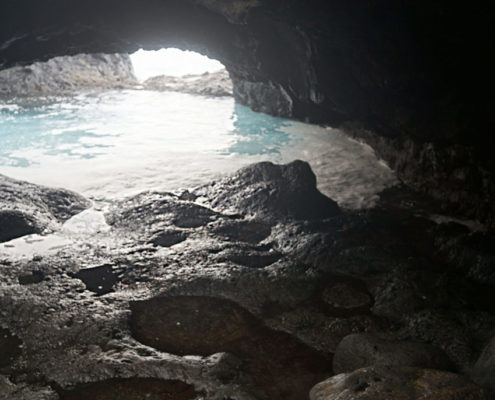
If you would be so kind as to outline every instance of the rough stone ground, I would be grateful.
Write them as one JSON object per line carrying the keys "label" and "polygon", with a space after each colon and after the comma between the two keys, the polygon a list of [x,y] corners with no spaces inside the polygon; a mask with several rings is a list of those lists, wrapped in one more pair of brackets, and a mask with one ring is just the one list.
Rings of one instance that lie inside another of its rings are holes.
{"label": "rough stone ground", "polygon": [[[367,333],[360,340],[363,353],[352,352],[347,364],[360,369],[335,377],[312,390],[312,399],[335,399],[420,398],[414,387],[447,399],[488,399],[489,394],[471,380],[493,389],[493,383],[482,365],[493,366],[493,345],[486,346],[494,335],[495,313],[493,302],[493,240],[490,232],[473,232],[458,222],[438,223],[429,218],[436,206],[401,187],[383,192],[376,208],[358,211],[343,210],[316,190],[314,175],[306,163],[296,161],[283,167],[263,162],[206,186],[179,193],[148,192],[107,205],[105,215],[111,230],[85,236],[52,254],[22,260],[0,255],[0,399],[101,399],[308,399],[311,388],[333,375],[333,354],[341,354],[348,334]],[[442,361],[433,365],[455,371],[450,372],[428,369],[437,361],[411,353],[411,343],[422,349],[435,349]],[[359,360],[364,360],[378,365],[362,370]],[[389,394],[376,398],[376,392]]]}
{"label": "rough stone ground", "polygon": [[0,175],[0,242],[2,242],[29,234],[36,233],[41,233],[46,230],[55,230],[57,225],[67,220],[90,206],[90,202],[78,194],[62,189],[55,189],[31,184],[13,179]]}

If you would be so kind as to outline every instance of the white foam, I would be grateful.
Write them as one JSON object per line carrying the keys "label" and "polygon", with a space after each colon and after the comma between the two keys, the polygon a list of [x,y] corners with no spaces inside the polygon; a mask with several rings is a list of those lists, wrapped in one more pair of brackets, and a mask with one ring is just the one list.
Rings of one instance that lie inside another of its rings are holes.
{"label": "white foam", "polygon": [[93,207],[76,215],[64,223],[59,231],[45,235],[34,234],[11,240],[0,244],[0,255],[15,258],[32,258],[36,256],[42,256],[53,255],[62,249],[71,245],[84,241],[84,237],[88,237],[108,231],[110,228],[104,218],[103,211],[98,210]]}

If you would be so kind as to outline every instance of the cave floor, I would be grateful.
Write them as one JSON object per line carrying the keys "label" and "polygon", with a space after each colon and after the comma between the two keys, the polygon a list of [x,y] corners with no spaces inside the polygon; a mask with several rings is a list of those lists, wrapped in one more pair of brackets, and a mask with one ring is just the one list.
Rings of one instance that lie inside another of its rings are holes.
{"label": "cave floor", "polygon": [[[364,210],[341,210],[309,184],[303,167],[297,165],[289,170],[262,165],[249,171],[193,190],[176,193],[147,192],[129,199],[93,206],[93,215],[104,215],[108,224],[98,222],[90,233],[73,233],[70,241],[58,243],[53,250],[28,257],[0,256],[0,399],[304,399],[314,385],[340,372],[350,373],[369,364],[395,365],[394,377],[377,367],[360,393],[379,391],[383,379],[390,385],[382,392],[401,393],[402,398],[418,398],[415,383],[422,381],[431,399],[464,398],[443,396],[446,385],[457,397],[469,392],[479,400],[489,396],[465,378],[453,379],[452,372],[477,379],[473,367],[494,332],[495,313],[491,288],[494,284],[493,255],[488,232],[470,230],[466,225],[434,215],[435,204],[401,186],[384,191],[375,207]],[[358,355],[362,342],[342,361],[343,338],[357,334],[356,340],[378,340],[390,343],[416,343],[433,346],[442,357],[423,359],[400,352]],[[320,392],[312,390],[312,399],[333,399],[332,395],[352,384],[332,381]],[[451,371],[429,376],[424,368]],[[386,399],[400,397],[344,397]]]}

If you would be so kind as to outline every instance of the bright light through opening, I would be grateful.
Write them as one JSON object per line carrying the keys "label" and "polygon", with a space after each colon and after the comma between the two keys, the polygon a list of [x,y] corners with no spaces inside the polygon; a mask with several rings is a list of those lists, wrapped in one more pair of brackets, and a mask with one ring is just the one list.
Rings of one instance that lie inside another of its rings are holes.
{"label": "bright light through opening", "polygon": [[168,48],[155,51],[146,51],[141,49],[130,55],[136,76],[138,80],[143,81],[151,77],[160,75],[177,76],[181,76],[189,74],[201,74],[205,72],[214,72],[225,68],[219,61],[211,59],[198,53],[190,51],[184,51],[174,48]]}

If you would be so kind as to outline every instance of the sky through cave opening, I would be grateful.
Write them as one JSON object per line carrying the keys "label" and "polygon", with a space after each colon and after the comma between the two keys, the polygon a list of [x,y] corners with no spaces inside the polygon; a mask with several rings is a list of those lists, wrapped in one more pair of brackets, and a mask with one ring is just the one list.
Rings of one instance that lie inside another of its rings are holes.
{"label": "sky through cave opening", "polygon": [[163,49],[149,51],[141,49],[135,52],[130,55],[136,77],[140,82],[154,76],[163,75],[178,77],[186,75],[198,75],[207,72],[217,72],[225,67],[217,60],[210,59],[206,56],[193,51],[186,51],[175,48],[161,48]]}

